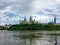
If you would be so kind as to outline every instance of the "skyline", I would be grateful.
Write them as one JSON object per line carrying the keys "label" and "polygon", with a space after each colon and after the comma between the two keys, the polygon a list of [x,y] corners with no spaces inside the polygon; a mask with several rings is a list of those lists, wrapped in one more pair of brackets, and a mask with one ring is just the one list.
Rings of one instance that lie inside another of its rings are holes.
{"label": "skyline", "polygon": [[5,0],[0,0],[0,25],[11,24],[18,24],[19,22],[19,20],[23,20],[25,15],[28,20],[31,15],[33,20],[34,18],[35,20],[40,22],[41,23],[47,23],[53,21],[54,17],[53,16],[54,14],[57,18],[57,23],[60,23],[59,19],[60,21],[60,16],[59,18],[60,14],[60,5],[59,7],[60,3],[60,0],[7,0],[3,1]]}

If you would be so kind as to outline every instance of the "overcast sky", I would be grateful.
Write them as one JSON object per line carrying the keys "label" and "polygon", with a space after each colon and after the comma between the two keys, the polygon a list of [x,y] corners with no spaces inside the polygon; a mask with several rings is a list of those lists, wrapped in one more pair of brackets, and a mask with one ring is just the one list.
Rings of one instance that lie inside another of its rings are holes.
{"label": "overcast sky", "polygon": [[0,0],[0,25],[11,24],[15,24],[19,23],[19,20],[23,20],[23,19],[25,15],[28,20],[30,15],[31,16],[33,16],[31,17],[37,21],[41,22],[42,23],[47,23],[51,21],[53,21],[53,17],[56,16],[57,17],[57,21],[59,24],[60,20],[59,22],[60,18],[59,16],[60,14],[60,0]]}

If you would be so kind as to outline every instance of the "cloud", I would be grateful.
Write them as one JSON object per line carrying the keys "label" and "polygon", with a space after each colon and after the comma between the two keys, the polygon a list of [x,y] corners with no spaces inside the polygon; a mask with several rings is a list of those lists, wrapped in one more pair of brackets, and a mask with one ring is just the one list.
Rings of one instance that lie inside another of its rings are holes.
{"label": "cloud", "polygon": [[44,15],[39,15],[35,14],[34,16],[33,14],[33,21],[35,18],[35,21],[37,21],[41,23],[47,23],[53,21],[53,17],[52,16]]}
{"label": "cloud", "polygon": [[[57,14],[57,15],[60,15],[59,11],[60,12],[60,3],[57,2],[60,2],[59,0],[2,0],[0,1],[1,3],[0,3],[0,6],[1,8],[0,8],[0,23],[2,26],[3,24],[10,24],[10,23],[13,24],[13,23],[16,24],[16,23],[19,23],[19,20],[23,20],[23,18],[26,16],[27,20],[29,20],[29,18],[31,16],[33,17],[33,19],[36,19],[36,21],[39,21],[39,22],[48,22],[51,21],[53,18],[48,16],[48,15],[54,15]],[[1,1],[2,1],[2,2]],[[7,20],[8,19],[8,20]]]}
{"label": "cloud", "polygon": [[33,9],[34,7],[34,12],[36,12],[43,9],[47,8],[55,4],[54,0],[35,0],[32,5]]}
{"label": "cloud", "polygon": [[60,3],[60,0],[54,0],[57,2],[55,3]]}

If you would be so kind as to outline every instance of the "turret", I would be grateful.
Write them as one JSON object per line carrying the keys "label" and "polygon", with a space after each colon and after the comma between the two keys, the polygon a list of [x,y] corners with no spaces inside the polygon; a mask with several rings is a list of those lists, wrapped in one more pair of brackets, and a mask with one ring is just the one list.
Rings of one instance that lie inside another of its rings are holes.
{"label": "turret", "polygon": [[54,17],[54,24],[56,24],[56,17]]}
{"label": "turret", "polygon": [[31,15],[30,17],[30,22],[33,22]]}
{"label": "turret", "polygon": [[27,21],[25,16],[24,21]]}

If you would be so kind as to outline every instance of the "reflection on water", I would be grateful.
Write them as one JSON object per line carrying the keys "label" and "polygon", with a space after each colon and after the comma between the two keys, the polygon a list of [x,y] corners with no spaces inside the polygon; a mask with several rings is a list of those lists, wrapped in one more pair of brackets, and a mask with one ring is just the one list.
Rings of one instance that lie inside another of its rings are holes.
{"label": "reflection on water", "polygon": [[0,45],[60,45],[60,32],[58,31],[57,30],[57,35],[52,31],[23,31],[25,32],[19,31],[0,31]]}

